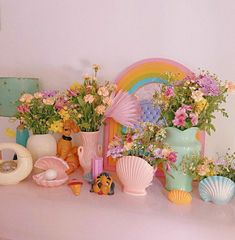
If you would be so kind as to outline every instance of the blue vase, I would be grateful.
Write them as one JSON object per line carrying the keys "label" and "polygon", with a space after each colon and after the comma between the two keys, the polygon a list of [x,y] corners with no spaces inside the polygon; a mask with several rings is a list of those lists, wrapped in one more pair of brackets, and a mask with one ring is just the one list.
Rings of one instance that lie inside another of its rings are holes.
{"label": "blue vase", "polygon": [[[167,136],[164,142],[171,146],[173,150],[177,153],[176,167],[179,167],[180,164],[183,159],[186,155],[190,157],[193,154],[200,154],[201,146],[200,142],[199,141],[196,137],[196,133],[197,134],[199,130],[197,127],[193,127],[182,131],[176,128],[172,127],[168,127],[167,129],[166,127],[167,135]],[[193,191],[192,190],[192,177],[183,173],[183,172],[178,169],[171,169],[169,173],[172,176],[166,175],[166,189],[170,191],[170,190],[177,189],[183,190],[189,192]]]}

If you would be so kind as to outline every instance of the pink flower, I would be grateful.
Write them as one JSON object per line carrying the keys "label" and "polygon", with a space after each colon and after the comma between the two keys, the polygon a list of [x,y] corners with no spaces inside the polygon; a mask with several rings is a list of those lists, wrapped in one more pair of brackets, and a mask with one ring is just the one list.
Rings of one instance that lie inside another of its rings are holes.
{"label": "pink flower", "polygon": [[173,163],[175,163],[177,158],[176,152],[170,152],[168,156],[167,155],[167,160],[168,160]]}
{"label": "pink flower", "polygon": [[85,102],[92,103],[94,100],[94,96],[90,94],[86,95],[84,98]]}
{"label": "pink flower", "polygon": [[194,113],[190,113],[190,117],[192,125],[194,126],[198,124],[198,115]]}
{"label": "pink flower", "polygon": [[171,97],[175,95],[174,92],[174,91],[173,87],[167,87],[165,93],[166,98],[167,97]]}
{"label": "pink flower", "polygon": [[108,105],[109,107],[112,103],[112,99],[109,97],[104,97],[103,102],[103,103]]}
{"label": "pink flower", "polygon": [[43,94],[40,92],[36,92],[35,94],[34,92],[34,96],[37,100],[38,99],[43,97]]}
{"label": "pink flower", "polygon": [[181,127],[179,126],[184,126],[185,124],[185,119],[186,119],[188,115],[187,116],[186,109],[183,107],[180,108],[176,111],[174,120],[171,122],[175,125],[173,126]]}
{"label": "pink flower", "polygon": [[47,105],[53,105],[55,101],[54,98],[50,97],[49,98],[43,99],[43,103]]}
{"label": "pink flower", "polygon": [[98,95],[106,97],[109,96],[109,91],[107,87],[103,86],[104,87],[100,87],[98,90]]}
{"label": "pink flower", "polygon": [[69,96],[76,96],[77,94],[75,90],[73,90],[69,89],[68,91],[67,89],[68,95]]}
{"label": "pink flower", "polygon": [[184,107],[180,107],[175,113],[175,117],[179,117],[178,118],[182,117],[187,118],[187,116],[188,116],[186,112],[186,108]]}
{"label": "pink flower", "polygon": [[185,118],[186,117],[182,116],[177,117],[179,116],[175,116],[174,120],[171,122],[175,125],[173,126],[181,127],[179,126],[184,126],[185,124]]}
{"label": "pink flower", "polygon": [[107,108],[103,105],[100,105],[95,108],[96,113],[100,114],[100,115],[104,114],[104,113],[106,109]]}
{"label": "pink flower", "polygon": [[192,106],[190,105],[184,105],[179,109],[185,109],[187,111],[192,111]]}
{"label": "pink flower", "polygon": [[55,108],[58,110],[60,110],[64,108],[66,102],[65,98],[61,97],[60,98],[56,100],[55,104]]}
{"label": "pink flower", "polygon": [[21,113],[24,113],[29,112],[29,107],[26,105],[21,105],[17,107],[17,111]]}
{"label": "pink flower", "polygon": [[19,100],[21,102],[30,103],[33,98],[35,98],[30,94],[26,93],[22,95]]}

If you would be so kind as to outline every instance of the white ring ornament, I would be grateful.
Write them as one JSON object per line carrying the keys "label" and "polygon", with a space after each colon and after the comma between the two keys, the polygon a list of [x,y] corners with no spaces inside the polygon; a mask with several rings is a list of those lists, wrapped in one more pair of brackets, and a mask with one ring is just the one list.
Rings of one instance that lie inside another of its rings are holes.
{"label": "white ring ornament", "polygon": [[[24,147],[18,144],[14,143],[0,143],[0,151],[6,149],[12,150],[16,152],[18,160],[14,160],[12,161],[17,162],[17,166],[16,169],[10,172],[0,172],[0,185],[5,185],[16,184],[18,183],[27,177],[31,172],[33,168],[33,162],[32,157],[29,151]],[[4,162],[4,160],[0,160],[0,164]]]}

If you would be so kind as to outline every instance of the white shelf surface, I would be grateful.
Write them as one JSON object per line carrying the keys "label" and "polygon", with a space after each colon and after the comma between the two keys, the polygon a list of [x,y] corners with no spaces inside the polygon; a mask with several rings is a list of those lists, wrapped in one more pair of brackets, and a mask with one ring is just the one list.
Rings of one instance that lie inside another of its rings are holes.
{"label": "white shelf surface", "polygon": [[90,188],[88,184],[84,184],[80,196],[74,196],[66,184],[56,188],[46,188],[38,186],[29,178],[17,185],[7,186],[0,186],[0,239],[19,240],[64,240],[113,239],[132,240],[159,239],[196,240],[200,239],[207,240],[235,239],[235,197],[229,204],[220,206],[210,203],[206,203],[201,200],[198,194],[197,187],[194,186],[192,205],[184,206],[175,205],[168,201],[166,197],[166,192],[162,186],[161,182],[155,178],[152,185],[147,190],[148,194],[143,197],[134,197],[122,192],[119,184],[116,184],[115,195],[111,196],[101,196],[89,192]]}

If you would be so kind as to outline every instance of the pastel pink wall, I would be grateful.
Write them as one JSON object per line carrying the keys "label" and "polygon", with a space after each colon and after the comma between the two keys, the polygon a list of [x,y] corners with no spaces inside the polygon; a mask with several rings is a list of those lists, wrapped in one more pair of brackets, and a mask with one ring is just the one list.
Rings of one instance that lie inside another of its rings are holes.
{"label": "pastel pink wall", "polygon": [[[207,68],[224,79],[234,80],[235,72],[235,47],[234,42],[235,2],[230,0],[139,0],[21,0],[0,0],[0,19],[1,23],[0,38],[0,76],[27,76],[40,77],[42,88],[56,89],[62,89],[71,84],[74,80],[78,80],[92,63],[99,63],[104,67],[100,78],[113,80],[119,72],[127,66],[140,59],[154,57],[163,57],[173,59],[182,63],[194,71],[199,67]],[[210,155],[215,149],[223,151],[231,141],[235,149],[235,126],[231,126],[235,119],[235,114],[231,113],[235,98],[231,97],[227,105],[232,116],[227,122],[220,117],[216,120],[218,128],[217,133],[208,139],[207,151]],[[2,131],[9,124],[1,118],[1,129],[0,139],[5,140]],[[219,137],[226,136],[222,144]]]}

